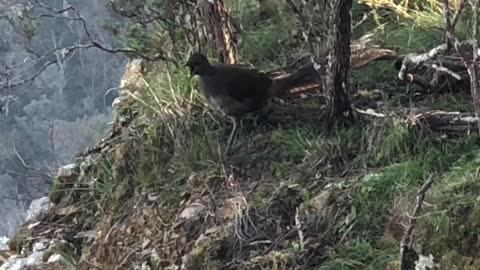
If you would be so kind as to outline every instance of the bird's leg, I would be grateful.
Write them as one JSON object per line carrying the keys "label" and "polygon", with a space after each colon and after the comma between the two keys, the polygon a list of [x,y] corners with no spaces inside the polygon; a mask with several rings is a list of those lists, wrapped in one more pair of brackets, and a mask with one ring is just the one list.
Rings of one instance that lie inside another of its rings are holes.
{"label": "bird's leg", "polygon": [[235,117],[230,117],[230,118],[232,121],[233,125],[231,133],[228,140],[227,145],[226,151],[227,155],[230,154],[230,150],[232,145],[233,139],[237,131],[237,129],[238,119]]}
{"label": "bird's leg", "polygon": [[267,124],[268,122],[268,115],[263,111],[262,111],[256,115],[256,117],[255,122],[256,126],[261,126],[259,125]]}
{"label": "bird's leg", "polygon": [[266,106],[260,110],[256,115],[255,118],[255,122],[256,126],[263,125],[268,125],[270,120],[270,115],[272,111],[272,109],[270,106]]}

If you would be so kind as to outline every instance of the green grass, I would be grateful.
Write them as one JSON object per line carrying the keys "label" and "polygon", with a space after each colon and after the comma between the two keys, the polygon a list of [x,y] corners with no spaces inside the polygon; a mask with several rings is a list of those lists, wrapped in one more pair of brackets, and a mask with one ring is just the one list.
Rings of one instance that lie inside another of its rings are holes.
{"label": "green grass", "polygon": [[401,192],[409,192],[414,191],[416,187],[420,186],[423,182],[428,173],[419,161],[409,160],[386,168],[385,170],[377,174],[372,174],[368,175],[363,178],[358,191],[355,196],[354,203],[357,213],[357,230],[359,233],[359,237],[373,241],[377,240],[383,233],[386,222],[386,217],[387,211],[392,205],[395,195]]}
{"label": "green grass", "polygon": [[[477,148],[470,153],[465,155],[452,165],[451,170],[442,177],[438,179],[429,200],[429,215],[421,221],[421,236],[426,248],[436,254],[441,255],[449,254],[451,260],[458,260],[462,261],[464,257],[475,258],[479,246],[477,240],[477,236],[480,231],[480,206],[478,202],[478,195],[480,191],[479,176],[480,156],[480,152]],[[465,260],[460,266],[468,267]],[[446,267],[452,265],[443,265]]]}
{"label": "green grass", "polygon": [[426,100],[425,102],[433,109],[441,110],[446,111],[456,111],[470,113],[474,112],[471,95],[467,94],[466,95],[458,94],[451,95],[444,95]]}
{"label": "green grass", "polygon": [[337,250],[330,250],[328,258],[319,269],[322,270],[344,270],[367,269],[365,270],[387,269],[388,263],[396,258],[397,249],[385,250],[377,249],[367,242],[362,240],[358,241],[355,241]]}
{"label": "green grass", "polygon": [[[289,8],[284,1],[272,1],[266,0],[261,2],[249,0],[245,1],[231,0],[230,5],[232,8],[232,15],[242,21],[242,44],[239,49],[240,61],[254,64],[258,68],[265,70],[275,69],[281,66],[288,66],[296,57],[307,51],[301,50],[292,51],[291,48],[301,48],[301,44],[298,40],[294,38],[294,34],[299,34],[299,25],[298,21],[293,19],[294,17]],[[260,16],[262,11],[269,15],[265,18]]]}
{"label": "green grass", "polygon": [[[131,153],[132,159],[130,166],[133,171],[133,180],[138,188],[151,192],[158,192],[165,206],[169,205],[173,210],[182,198],[178,195],[188,190],[199,189],[208,189],[211,183],[209,179],[214,178],[219,174],[226,144],[226,136],[224,130],[219,128],[219,124],[227,121],[207,113],[201,97],[193,90],[195,82],[184,69],[167,69],[167,71],[155,71],[139,95],[135,97],[140,115],[137,119],[137,124],[142,132],[138,135]],[[195,175],[199,175],[204,180],[193,183],[188,180]]]}
{"label": "green grass", "polygon": [[[478,138],[474,136],[449,137],[416,127],[409,127],[403,122],[396,120],[372,123],[361,121],[348,127],[341,127],[334,131],[327,131],[309,121],[298,120],[284,125],[267,127],[245,124],[236,143],[239,147],[230,160],[223,153],[230,126],[227,120],[209,113],[201,97],[194,91],[195,83],[183,70],[155,72],[135,98],[138,115],[132,126],[137,130],[129,140],[130,144],[128,185],[119,184],[115,174],[111,172],[112,164],[98,167],[103,181],[97,188],[101,194],[116,194],[119,189],[131,188],[135,193],[152,192],[159,195],[160,205],[158,212],[163,222],[173,222],[184,194],[211,194],[218,198],[231,196],[222,185],[225,176],[236,169],[241,180],[240,185],[248,190],[247,195],[250,206],[267,215],[256,225],[268,231],[274,224],[275,216],[267,216],[274,190],[282,197],[281,185],[292,185],[302,192],[301,199],[305,202],[316,196],[330,183],[339,188],[337,193],[351,192],[352,204],[356,212],[354,224],[350,232],[344,231],[346,241],[338,246],[332,245],[324,256],[320,269],[383,269],[396,258],[398,250],[379,246],[379,240],[385,233],[387,220],[395,199],[399,197],[412,197],[418,189],[428,178],[452,174],[441,183],[436,183],[441,190],[435,192],[452,194],[449,198],[439,197],[437,205],[441,210],[422,221],[423,239],[429,239],[433,252],[449,254],[452,261],[470,255],[466,250],[473,245],[466,239],[472,239],[479,223],[475,194],[478,188],[472,171],[478,164],[478,158],[475,151],[479,151]],[[446,250],[440,250],[442,242],[463,241],[462,246]],[[360,181],[348,184],[343,177],[344,173],[361,175]],[[429,237],[444,233],[444,237],[432,241]],[[284,194],[283,202],[289,202],[288,196]],[[465,228],[458,227],[464,223],[470,224]],[[463,181],[453,180],[462,177]]]}
{"label": "green grass", "polygon": [[287,161],[297,162],[301,160],[305,155],[307,151],[311,151],[312,148],[319,147],[319,142],[320,144],[322,139],[321,135],[315,134],[312,130],[305,127],[301,127],[284,130],[273,130],[271,137],[271,142],[273,147],[277,148],[281,156]]}
{"label": "green grass", "polygon": [[388,125],[379,147],[374,152],[375,162],[369,163],[384,167],[379,173],[367,175],[363,180],[355,201],[360,219],[358,225],[363,234],[375,237],[381,235],[381,229],[384,224],[384,214],[396,195],[414,193],[428,177],[437,175],[449,170],[450,166],[465,154],[478,148],[478,137],[470,136],[454,139],[444,138],[430,132],[411,129],[397,122]]}
{"label": "green grass", "polygon": [[[392,213],[395,200],[399,198],[413,198],[419,187],[430,177],[435,177],[435,183],[427,198],[428,206],[418,224],[419,242],[427,251],[448,259],[446,265],[466,265],[469,259],[476,259],[474,251],[480,248],[475,240],[480,230],[479,182],[480,146],[478,137],[471,135],[449,136],[419,127],[411,127],[399,119],[367,121],[361,120],[349,126],[326,131],[323,119],[306,117],[271,126],[244,124],[235,143],[236,149],[232,157],[226,157],[224,152],[231,125],[229,121],[207,110],[204,100],[195,89],[196,83],[185,68],[162,65],[143,81],[138,82],[143,86],[132,96],[136,102],[131,108],[136,114],[125,139],[121,138],[129,154],[124,176],[117,167],[123,159],[122,150],[108,154],[106,159],[98,163],[90,176],[95,179],[93,197],[97,205],[110,206],[116,198],[119,206],[127,196],[139,204],[144,203],[139,194],[149,193],[158,194],[158,216],[162,223],[175,222],[186,195],[212,198],[212,203],[222,206],[223,200],[241,194],[249,204],[250,210],[260,215],[255,224],[260,239],[275,239],[277,231],[292,231],[292,224],[286,229],[275,223],[279,220],[279,212],[288,219],[294,217],[297,204],[306,204],[322,192],[334,187],[345,213],[356,213],[351,230],[340,229],[327,238],[338,240],[337,233],[345,236],[341,243],[320,242],[327,252],[318,255],[319,269],[384,269],[398,257],[398,243],[393,241],[392,248],[381,246],[379,240],[386,234],[387,220],[393,215],[400,216],[406,213]],[[283,4],[271,1],[264,8],[278,12],[269,18],[260,20],[260,3],[256,1],[232,1],[233,15],[243,22],[242,44],[239,49],[241,59],[249,59],[255,66],[267,69],[284,66],[303,53],[305,49],[292,39],[299,27]],[[369,20],[361,31],[375,30],[377,39],[383,39],[384,44],[398,47],[401,53],[418,52],[433,47],[443,40],[443,33],[393,16],[384,16],[378,20],[380,26]],[[385,93],[384,103],[388,107],[410,105],[412,98],[401,82],[393,82],[396,72],[391,63],[376,63],[353,73],[353,79],[362,89],[381,90]],[[254,258],[266,265],[290,265],[303,254],[297,250],[293,254],[291,248],[298,240],[295,235],[280,235],[271,253]],[[426,100],[425,104],[437,108],[462,109],[465,101],[455,97],[444,96],[438,99]],[[238,184],[232,192],[225,183],[229,175],[235,176]],[[236,235],[227,234],[224,240],[242,244]],[[262,248],[248,246],[250,254],[263,254]],[[461,28],[465,29],[467,21],[461,20]]]}

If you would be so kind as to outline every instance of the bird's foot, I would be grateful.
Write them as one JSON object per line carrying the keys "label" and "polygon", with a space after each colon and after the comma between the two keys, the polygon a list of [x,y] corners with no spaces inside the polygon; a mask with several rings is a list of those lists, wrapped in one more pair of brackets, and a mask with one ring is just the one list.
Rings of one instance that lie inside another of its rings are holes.
{"label": "bird's foot", "polygon": [[255,126],[276,127],[278,126],[278,121],[271,117],[271,115],[267,114],[259,114],[259,115],[255,117]]}

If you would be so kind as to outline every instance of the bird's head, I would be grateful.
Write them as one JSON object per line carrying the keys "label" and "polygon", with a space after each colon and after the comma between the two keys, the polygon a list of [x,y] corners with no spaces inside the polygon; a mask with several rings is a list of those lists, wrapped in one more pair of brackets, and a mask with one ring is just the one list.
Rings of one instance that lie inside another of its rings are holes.
{"label": "bird's head", "polygon": [[201,76],[206,74],[210,71],[212,67],[206,56],[201,53],[198,52],[191,55],[185,66],[188,66],[192,75],[197,75]]}

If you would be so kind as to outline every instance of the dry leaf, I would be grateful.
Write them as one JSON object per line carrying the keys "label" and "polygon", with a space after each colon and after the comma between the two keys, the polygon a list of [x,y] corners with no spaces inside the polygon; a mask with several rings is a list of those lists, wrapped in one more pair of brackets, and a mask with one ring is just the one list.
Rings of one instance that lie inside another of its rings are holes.
{"label": "dry leaf", "polygon": [[144,249],[152,242],[148,239],[144,239],[143,243],[142,244],[142,249]]}

